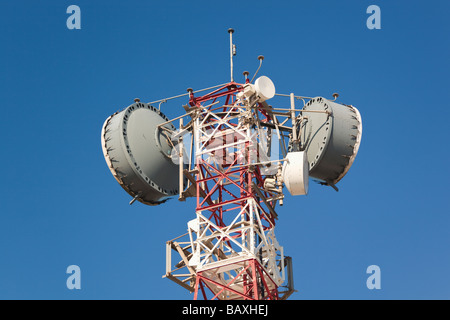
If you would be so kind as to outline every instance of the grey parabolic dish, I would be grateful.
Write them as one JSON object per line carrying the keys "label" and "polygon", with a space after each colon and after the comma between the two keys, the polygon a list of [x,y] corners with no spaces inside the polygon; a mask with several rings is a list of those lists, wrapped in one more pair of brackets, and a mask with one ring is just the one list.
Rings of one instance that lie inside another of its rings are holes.
{"label": "grey parabolic dish", "polygon": [[323,113],[303,112],[302,115],[308,117],[301,125],[301,149],[305,150],[310,167],[310,177],[330,185],[333,185],[340,181],[348,171],[352,164],[358,151],[362,134],[362,125],[360,113],[355,107],[336,103],[321,97],[317,97],[310,100],[302,110],[326,111],[329,113]]}
{"label": "grey parabolic dish", "polygon": [[[174,164],[169,156],[172,148],[162,130],[158,129],[158,125],[168,121],[167,117],[157,109],[147,103],[136,102],[125,109],[110,116],[104,123],[101,136],[103,153],[106,161],[111,172],[122,187],[134,198],[147,205],[155,205],[165,202],[167,198],[178,194],[178,165]],[[175,127],[169,122],[163,126],[173,131]]]}

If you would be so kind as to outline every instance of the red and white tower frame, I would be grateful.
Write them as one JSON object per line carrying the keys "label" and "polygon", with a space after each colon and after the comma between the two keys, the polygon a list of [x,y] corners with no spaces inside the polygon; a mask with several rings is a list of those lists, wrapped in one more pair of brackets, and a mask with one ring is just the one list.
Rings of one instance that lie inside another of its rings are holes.
{"label": "red and white tower frame", "polygon": [[[245,84],[239,84],[232,81],[205,95],[197,97],[189,90],[189,104],[184,107],[191,119],[185,127],[181,121],[178,135],[180,168],[180,181],[187,179],[187,185],[180,184],[180,201],[190,196],[196,196],[196,218],[188,222],[188,233],[167,242],[167,263],[165,276],[194,293],[194,299],[247,300],[272,300],[285,299],[294,291],[290,258],[286,257],[275,236],[275,224],[277,217],[275,206],[283,201],[281,170],[283,159],[273,147],[272,131],[280,137],[279,124],[269,105],[258,100],[247,80]],[[191,149],[182,148],[182,135],[188,133],[192,134]],[[178,263],[172,264],[174,250],[179,257]]]}

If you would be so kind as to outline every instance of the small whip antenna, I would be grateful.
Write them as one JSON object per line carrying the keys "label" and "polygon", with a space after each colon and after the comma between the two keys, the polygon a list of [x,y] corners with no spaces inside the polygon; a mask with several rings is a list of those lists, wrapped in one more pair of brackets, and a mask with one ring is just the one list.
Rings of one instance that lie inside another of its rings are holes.
{"label": "small whip antenna", "polygon": [[253,82],[253,81],[260,69],[262,64],[263,59],[264,61],[264,56],[260,55],[259,57],[258,55],[258,59],[260,63],[259,66],[251,80],[250,83]]}

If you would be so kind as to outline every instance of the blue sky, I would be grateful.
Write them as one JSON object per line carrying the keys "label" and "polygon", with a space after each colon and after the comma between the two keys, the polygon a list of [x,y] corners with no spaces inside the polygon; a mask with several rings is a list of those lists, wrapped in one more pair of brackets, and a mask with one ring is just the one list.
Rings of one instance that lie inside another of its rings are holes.
{"label": "blue sky", "polygon": [[[161,278],[165,271],[165,242],[185,232],[187,221],[194,218],[194,200],[181,203],[174,199],[162,206],[128,205],[130,198],[112,177],[102,155],[100,137],[102,124],[109,115],[131,104],[136,96],[147,102],[183,93],[187,87],[198,89],[229,81],[229,43],[227,29],[233,26],[237,53],[235,60],[235,78],[240,82],[243,70],[254,72],[258,66],[257,55],[266,56],[260,74],[271,77],[279,93],[330,97],[334,91],[340,93],[340,102],[356,106],[361,112],[364,128],[360,150],[352,169],[339,184],[340,192],[311,183],[308,196],[287,197],[284,205],[278,212],[277,237],[286,254],[293,258],[296,292],[290,299],[450,299],[450,207],[447,192],[450,179],[448,142],[450,49],[448,15],[450,8],[448,1],[247,1],[238,3],[211,1],[49,1],[12,1],[0,0],[0,103],[2,110],[0,131],[3,138],[0,213],[0,299],[192,299],[193,295],[169,280]],[[373,3],[381,8],[382,30],[368,30],[366,8]],[[381,269],[381,290],[367,290],[366,267],[377,264]],[[68,30],[66,9],[71,3],[81,7],[81,30]],[[73,263],[81,268],[81,290],[68,290],[66,268]],[[163,112],[170,117],[181,115],[183,100],[163,107]]]}

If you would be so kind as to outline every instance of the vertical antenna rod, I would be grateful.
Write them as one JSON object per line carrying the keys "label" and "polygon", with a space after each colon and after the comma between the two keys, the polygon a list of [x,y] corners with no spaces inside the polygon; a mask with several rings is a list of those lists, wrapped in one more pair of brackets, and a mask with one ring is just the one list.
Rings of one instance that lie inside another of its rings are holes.
{"label": "vertical antenna rod", "polygon": [[229,27],[228,32],[230,35],[230,60],[231,78],[231,82],[235,81],[234,80],[233,73],[233,46],[232,35],[234,31],[234,29]]}
{"label": "vertical antenna rod", "polygon": [[[183,192],[184,180],[183,171],[184,167],[183,160],[184,155],[183,154],[183,139],[181,133],[179,139],[179,199],[183,199]],[[180,126],[180,133],[183,129],[183,118],[180,118],[179,122]]]}
{"label": "vertical antenna rod", "polygon": [[299,151],[297,147],[298,144],[297,137],[296,121],[295,116],[296,118],[295,111],[295,98],[294,93],[290,93],[291,114],[292,130],[292,134],[293,146],[294,150],[292,151]]}

